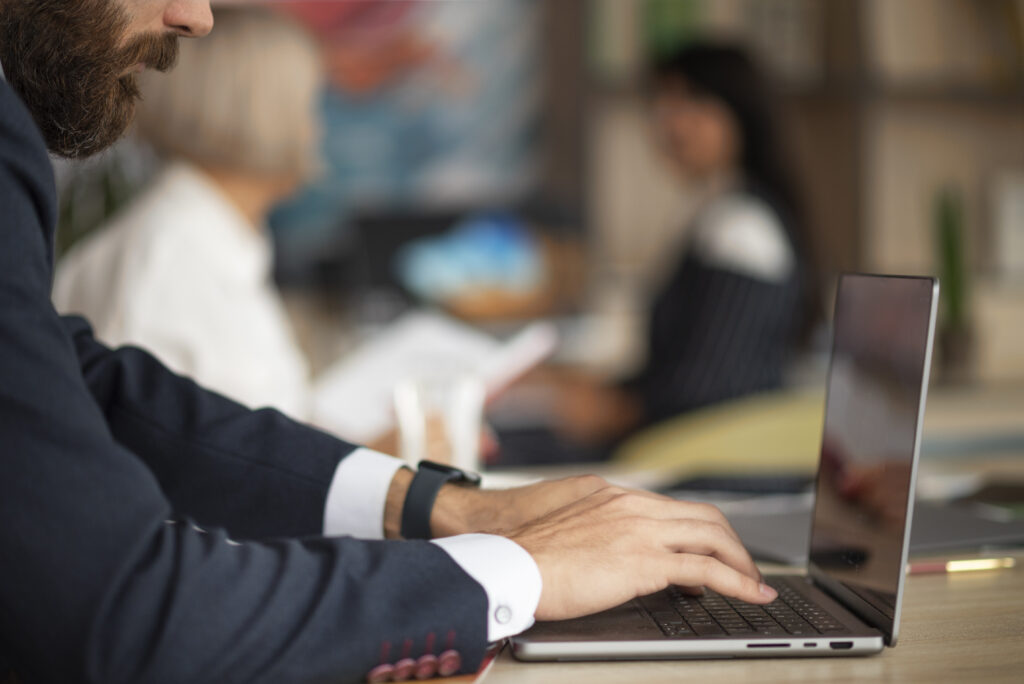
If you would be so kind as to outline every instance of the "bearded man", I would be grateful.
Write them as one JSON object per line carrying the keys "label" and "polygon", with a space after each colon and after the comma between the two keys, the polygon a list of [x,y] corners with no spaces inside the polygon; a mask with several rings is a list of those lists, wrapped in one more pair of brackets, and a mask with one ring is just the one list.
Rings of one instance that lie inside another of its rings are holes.
{"label": "bearded man", "polygon": [[115,142],[132,120],[138,71],[172,67],[179,38],[199,38],[213,28],[207,0],[0,0],[0,198],[0,667],[26,682],[227,682],[382,681],[474,670],[488,643],[522,631],[536,619],[568,618],[595,612],[673,584],[714,589],[755,603],[775,597],[717,509],[613,488],[598,478],[584,477],[502,491],[481,491],[468,486],[469,474],[423,466],[415,474],[395,459],[332,438],[270,410],[250,411],[169,372],[141,349],[108,349],[96,341],[84,319],[59,317],[50,303],[56,199],[47,149],[69,158],[87,157]]}

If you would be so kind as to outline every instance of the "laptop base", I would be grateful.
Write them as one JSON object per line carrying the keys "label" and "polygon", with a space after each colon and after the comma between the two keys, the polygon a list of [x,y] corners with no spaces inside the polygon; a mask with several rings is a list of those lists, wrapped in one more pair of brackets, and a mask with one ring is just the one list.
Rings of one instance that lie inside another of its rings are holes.
{"label": "laptop base", "polygon": [[[817,657],[870,655],[882,651],[885,645],[883,633],[864,623],[803,577],[783,575],[765,578],[773,586],[790,589],[827,612],[841,627],[824,633],[752,635],[739,636],[727,633],[680,636],[668,636],[675,631],[668,625],[659,626],[655,618],[677,594],[670,590],[634,600],[604,612],[576,619],[538,624],[512,640],[512,652],[517,659],[528,661],[571,661],[788,657]],[[715,602],[719,598],[712,592],[709,597]]]}

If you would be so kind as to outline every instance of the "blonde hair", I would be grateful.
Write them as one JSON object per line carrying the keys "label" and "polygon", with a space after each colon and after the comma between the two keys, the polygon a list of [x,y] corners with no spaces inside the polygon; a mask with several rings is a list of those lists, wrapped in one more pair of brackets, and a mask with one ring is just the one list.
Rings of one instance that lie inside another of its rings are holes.
{"label": "blonde hair", "polygon": [[206,38],[182,40],[177,67],[166,73],[149,72],[140,77],[142,99],[136,119],[138,134],[166,158],[184,158],[204,167],[271,175],[294,175],[305,179],[319,166],[314,146],[317,128],[315,109],[322,73],[321,57],[311,37],[296,21],[260,6],[217,9],[214,29]]}

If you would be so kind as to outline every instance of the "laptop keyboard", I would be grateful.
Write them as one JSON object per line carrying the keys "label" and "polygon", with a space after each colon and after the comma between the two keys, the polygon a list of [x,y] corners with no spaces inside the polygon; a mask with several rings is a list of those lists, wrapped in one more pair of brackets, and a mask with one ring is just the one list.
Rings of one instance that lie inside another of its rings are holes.
{"label": "laptop keyboard", "polygon": [[831,615],[784,582],[768,581],[779,593],[779,597],[770,604],[762,606],[723,596],[707,589],[703,596],[690,596],[675,587],[640,600],[652,617],[667,636],[681,638],[712,636],[752,637],[757,636],[815,636],[819,634],[836,634],[848,630]]}

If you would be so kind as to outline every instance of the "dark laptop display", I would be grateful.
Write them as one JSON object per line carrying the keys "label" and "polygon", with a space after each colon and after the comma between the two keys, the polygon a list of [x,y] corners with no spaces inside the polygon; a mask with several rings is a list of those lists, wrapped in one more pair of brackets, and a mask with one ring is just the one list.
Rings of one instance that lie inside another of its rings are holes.
{"label": "dark laptop display", "polygon": [[831,366],[828,380],[825,420],[811,534],[809,573],[842,598],[864,619],[891,638],[894,631],[896,598],[904,576],[905,552],[904,536],[909,535],[908,496],[912,491],[913,458],[922,412],[922,387],[925,376],[934,282],[925,278],[883,278],[845,274],[837,292]]}

